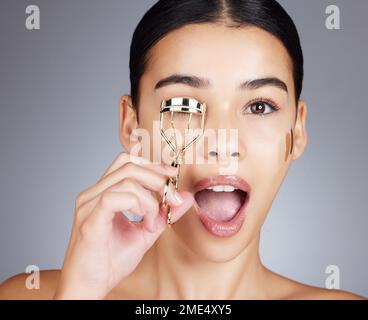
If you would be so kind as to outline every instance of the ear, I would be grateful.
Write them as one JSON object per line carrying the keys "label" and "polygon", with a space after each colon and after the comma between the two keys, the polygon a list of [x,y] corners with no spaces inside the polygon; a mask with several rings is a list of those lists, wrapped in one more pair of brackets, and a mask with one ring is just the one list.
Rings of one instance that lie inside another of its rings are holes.
{"label": "ear", "polygon": [[307,144],[308,140],[307,132],[306,128],[307,112],[307,106],[305,102],[306,101],[300,100],[298,102],[297,114],[295,126],[294,131],[294,149],[292,157],[293,160],[297,160],[303,153]]}
{"label": "ear", "polygon": [[123,145],[129,152],[133,146],[133,142],[131,140],[131,136],[133,132],[138,126],[136,111],[133,106],[131,96],[127,95],[123,95],[120,100],[119,111],[120,114],[119,119],[119,138],[122,145]]}

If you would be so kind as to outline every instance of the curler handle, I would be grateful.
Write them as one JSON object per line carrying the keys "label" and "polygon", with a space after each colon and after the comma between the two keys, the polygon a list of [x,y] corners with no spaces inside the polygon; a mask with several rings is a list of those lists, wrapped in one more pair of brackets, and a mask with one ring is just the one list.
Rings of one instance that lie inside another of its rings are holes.
{"label": "curler handle", "polygon": [[161,204],[162,207],[167,216],[167,223],[170,228],[173,223],[171,221],[171,216],[170,207],[166,201],[166,197],[169,185],[170,182],[174,184],[176,190],[178,190],[178,182],[180,167],[180,163],[179,165],[178,161],[174,160],[171,164],[174,167],[178,167],[178,173],[175,177],[167,179]]}

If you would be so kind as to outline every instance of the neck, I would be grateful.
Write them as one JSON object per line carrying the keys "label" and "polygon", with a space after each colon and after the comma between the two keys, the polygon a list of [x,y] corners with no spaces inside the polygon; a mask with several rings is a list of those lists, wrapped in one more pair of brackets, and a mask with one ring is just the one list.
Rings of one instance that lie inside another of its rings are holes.
{"label": "neck", "polygon": [[141,268],[142,273],[148,271],[150,282],[154,288],[152,291],[157,299],[250,299],[265,296],[266,270],[260,261],[259,252],[259,234],[237,257],[225,262],[216,262],[207,260],[194,253],[183,244],[181,244],[172,231],[166,230],[151,248],[144,257],[141,263]]}

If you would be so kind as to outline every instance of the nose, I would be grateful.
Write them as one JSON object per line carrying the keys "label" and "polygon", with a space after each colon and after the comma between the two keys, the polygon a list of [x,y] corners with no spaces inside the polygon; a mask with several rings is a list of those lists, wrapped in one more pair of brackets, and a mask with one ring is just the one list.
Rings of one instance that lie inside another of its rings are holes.
{"label": "nose", "polygon": [[239,161],[243,159],[245,155],[245,148],[243,142],[240,138],[237,128],[222,128],[218,129],[213,129],[205,130],[203,137],[202,144],[199,152],[202,153],[202,157],[209,163],[227,164],[233,161]]}
{"label": "nose", "polygon": [[[218,158],[219,155],[217,151],[210,151],[209,154],[210,157],[213,157]],[[237,157],[238,158],[240,157],[240,153],[237,151],[235,152],[234,152],[230,155],[235,158]]]}
{"label": "nose", "polygon": [[225,150],[226,151],[221,151],[219,152],[215,150],[212,150],[208,152],[208,157],[205,159],[211,160],[210,163],[214,162],[218,162],[220,164],[227,164],[230,162],[234,161],[238,161],[241,157],[241,155],[239,151],[234,151],[230,152],[230,153]]}
{"label": "nose", "polygon": [[203,136],[200,140],[197,151],[200,153],[200,161],[204,160],[205,163],[216,164],[222,167],[243,160],[246,155],[245,139],[241,134],[242,130],[239,129],[237,125],[238,118],[233,111],[233,107],[230,102],[226,97],[219,97],[218,100],[213,100],[211,104],[212,112],[211,114],[208,109]]}

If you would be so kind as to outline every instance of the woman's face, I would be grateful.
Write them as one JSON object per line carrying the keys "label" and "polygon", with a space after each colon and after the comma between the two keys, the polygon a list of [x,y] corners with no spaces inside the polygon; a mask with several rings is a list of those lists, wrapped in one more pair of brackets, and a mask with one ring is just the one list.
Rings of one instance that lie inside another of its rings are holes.
{"label": "woman's face", "polygon": [[[262,224],[293,159],[298,158],[303,151],[307,140],[305,128],[306,105],[300,100],[297,115],[291,60],[285,48],[277,38],[259,28],[251,27],[237,29],[215,24],[187,25],[169,34],[158,42],[151,50],[146,71],[140,81],[139,128],[149,131],[151,139],[150,160],[157,159],[157,151],[153,150],[152,146],[159,136],[157,125],[161,101],[176,97],[191,97],[207,105],[205,130],[226,129],[226,148],[227,154],[220,154],[215,162],[199,164],[193,163],[183,164],[181,168],[179,190],[194,192],[194,185],[203,178],[226,173],[230,161],[237,161],[229,173],[241,177],[252,187],[243,225],[237,233],[229,237],[216,236],[208,232],[200,220],[194,206],[177,222],[173,225],[173,230],[185,246],[195,253],[210,260],[225,261],[233,258],[239,254],[257,238]],[[155,90],[158,81],[173,75],[193,76],[206,79],[203,86],[193,86],[188,83],[169,83]],[[209,159],[208,151],[217,151],[220,146],[203,138],[196,145],[203,144],[203,159]],[[126,148],[131,149],[132,145],[127,141],[128,121],[122,121],[122,140]],[[237,131],[237,142],[230,138],[230,128]],[[250,81],[269,78],[278,81]],[[239,152],[236,158],[232,157],[231,152]]]}

